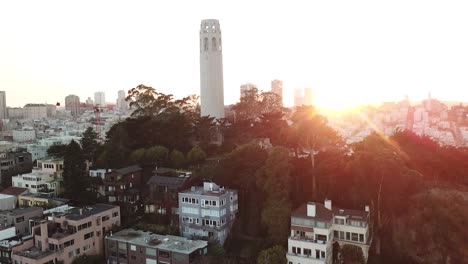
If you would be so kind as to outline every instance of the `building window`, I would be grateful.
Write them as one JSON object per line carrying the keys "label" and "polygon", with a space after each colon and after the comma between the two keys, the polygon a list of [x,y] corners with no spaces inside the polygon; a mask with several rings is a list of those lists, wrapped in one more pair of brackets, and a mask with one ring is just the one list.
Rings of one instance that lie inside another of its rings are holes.
{"label": "building window", "polygon": [[17,217],[16,219],[16,223],[20,223],[24,221],[24,216],[20,216],[22,217]]}
{"label": "building window", "polygon": [[356,233],[352,233],[352,235],[351,240],[354,241],[358,241],[358,234]]}
{"label": "building window", "polygon": [[344,219],[339,218],[335,218],[335,224],[344,225]]}
{"label": "building window", "polygon": [[159,256],[163,258],[170,258],[170,253],[168,251],[164,251],[160,250],[159,252]]}
{"label": "building window", "polygon": [[321,251],[321,258],[324,259],[325,257],[325,251]]}
{"label": "building window", "polygon": [[364,234],[359,234],[359,242],[364,242]]}
{"label": "building window", "polygon": [[146,248],[145,253],[147,254],[145,255],[152,256],[156,256],[156,249],[154,248]]}
{"label": "building window", "polygon": [[346,240],[351,240],[350,233],[351,232],[346,232]]}
{"label": "building window", "polygon": [[311,256],[312,252],[312,250],[310,249],[304,249],[304,255],[309,256]]}

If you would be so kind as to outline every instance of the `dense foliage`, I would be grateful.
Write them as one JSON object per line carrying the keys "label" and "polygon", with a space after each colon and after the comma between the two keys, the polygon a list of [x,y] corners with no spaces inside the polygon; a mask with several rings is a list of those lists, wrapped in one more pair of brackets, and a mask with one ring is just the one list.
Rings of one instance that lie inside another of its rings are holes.
{"label": "dense foliage", "polygon": [[[453,192],[468,185],[468,152],[466,148],[443,147],[428,138],[419,136],[409,131],[400,131],[390,137],[376,131],[361,142],[347,146],[327,123],[327,119],[310,106],[297,107],[292,113],[283,108],[277,96],[254,89],[246,93],[237,104],[232,107],[233,114],[224,119],[216,120],[211,117],[200,117],[196,97],[190,96],[179,100],[170,95],[159,93],[150,87],[140,85],[130,90],[128,98],[135,110],[132,117],[111,127],[103,147],[97,149],[96,163],[108,168],[116,168],[136,163],[146,166],[171,166],[177,168],[193,167],[200,180],[208,179],[237,190],[239,194],[239,214],[224,253],[204,259],[205,263],[238,263],[244,260],[268,259],[277,252],[275,245],[286,246],[291,211],[309,201],[323,202],[325,198],[333,199],[333,205],[345,208],[362,209],[368,204],[371,209],[371,230],[373,238],[369,263],[466,263],[466,253],[461,245],[467,245],[466,237],[461,222],[467,219],[462,208],[466,208],[466,200],[451,196]],[[343,254],[349,263],[359,263],[362,256],[351,249],[343,247]],[[448,196],[431,198],[424,193],[430,193],[443,185]],[[404,235],[412,236],[403,243]],[[417,244],[423,236],[426,242]],[[439,215],[427,221],[435,213]]]}

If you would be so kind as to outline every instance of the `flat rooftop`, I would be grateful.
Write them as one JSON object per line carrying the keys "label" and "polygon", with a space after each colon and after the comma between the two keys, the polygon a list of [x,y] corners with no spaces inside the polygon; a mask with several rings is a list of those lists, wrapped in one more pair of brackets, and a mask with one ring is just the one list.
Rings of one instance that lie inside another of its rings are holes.
{"label": "flat rooftop", "polygon": [[204,186],[193,186],[189,189],[186,190],[180,193],[186,194],[201,195],[215,196],[219,196],[218,197],[227,193],[228,192],[237,192],[236,190],[228,189],[219,186],[214,183],[208,182],[204,182]]}
{"label": "flat rooftop", "polygon": [[43,208],[42,207],[38,207],[32,206],[34,207],[28,207],[18,208],[6,211],[4,211],[0,212],[0,215],[10,215],[14,216],[21,215],[33,212],[43,212]]}
{"label": "flat rooftop", "polygon": [[43,252],[38,248],[37,248],[34,247],[27,250],[19,251],[14,254],[31,259],[33,259],[38,260],[53,254],[55,253],[52,251],[46,250],[48,251]]}
{"label": "flat rooftop", "polygon": [[66,212],[67,213],[57,215],[57,216],[62,215],[66,215],[66,219],[77,221],[106,211],[111,209],[118,208],[118,206],[103,204],[97,204],[90,207],[82,208],[82,212],[80,215],[80,208],[74,208]]}
{"label": "flat rooftop", "polygon": [[107,236],[106,239],[114,240],[116,241],[125,242],[136,245],[154,248],[157,248],[163,250],[176,252],[180,253],[189,254],[196,250],[205,248],[208,244],[207,241],[197,240],[190,240],[186,238],[182,237],[166,235],[161,235],[134,229],[126,229],[116,233],[111,236]]}

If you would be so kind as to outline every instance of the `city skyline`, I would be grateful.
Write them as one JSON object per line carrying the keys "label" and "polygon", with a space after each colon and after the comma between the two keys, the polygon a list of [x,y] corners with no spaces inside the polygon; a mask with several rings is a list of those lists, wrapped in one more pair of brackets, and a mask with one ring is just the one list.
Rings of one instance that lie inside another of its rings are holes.
{"label": "city skyline", "polygon": [[[0,4],[0,22],[7,26],[0,29],[4,40],[0,45],[0,88],[6,92],[8,106],[22,106],[27,103],[63,103],[66,95],[75,94],[82,98],[92,97],[95,91],[105,91],[109,102],[115,102],[118,90],[128,90],[141,83],[155,88],[159,91],[180,97],[191,94],[200,94],[199,57],[199,24],[202,19],[218,18],[223,28],[224,84],[225,104],[235,103],[239,98],[239,86],[248,82],[257,84],[261,90],[269,91],[271,80],[282,80],[286,106],[292,106],[294,89],[313,88],[315,103],[320,106],[343,106],[401,100],[408,94],[411,100],[420,101],[431,91],[433,97],[446,101],[468,101],[468,63],[468,38],[459,32],[466,31],[468,5],[463,2],[446,4],[398,1],[386,4],[363,1],[348,3],[342,1],[338,7],[331,3],[307,3],[292,5],[273,3],[265,4],[245,2],[230,4],[206,1],[200,3],[183,2],[160,4],[150,3],[129,4],[115,3],[111,4],[85,2],[75,5],[59,2],[29,3],[26,7],[14,2]],[[249,18],[261,13],[262,20],[239,19],[238,12]],[[32,19],[17,20],[20,13]],[[181,3],[186,7],[179,10]]]}

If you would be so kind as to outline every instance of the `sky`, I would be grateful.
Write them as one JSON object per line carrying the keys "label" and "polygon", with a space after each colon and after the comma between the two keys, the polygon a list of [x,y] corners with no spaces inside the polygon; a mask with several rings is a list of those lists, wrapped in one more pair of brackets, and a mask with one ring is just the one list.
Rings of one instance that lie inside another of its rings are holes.
{"label": "sky", "polygon": [[107,102],[115,102],[118,90],[128,90],[140,84],[149,85],[164,93],[170,93],[178,97],[199,93],[199,31],[201,19],[219,19],[223,38],[224,86],[225,104],[235,103],[239,98],[239,85],[249,82],[257,84],[261,90],[269,91],[272,79],[284,80],[284,104],[292,106],[294,89],[312,87],[316,105],[335,108],[403,99],[405,95],[415,101],[427,98],[429,91],[434,98],[453,101],[468,101],[468,7],[468,1],[413,1],[409,0],[377,1],[293,1],[227,1],[223,0],[209,1],[199,0],[176,1],[87,1],[25,1],[0,1],[0,90],[6,91],[8,106],[21,106],[27,103],[64,103],[64,97],[69,94],[77,94],[83,102],[97,91],[105,91]]}

